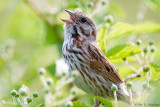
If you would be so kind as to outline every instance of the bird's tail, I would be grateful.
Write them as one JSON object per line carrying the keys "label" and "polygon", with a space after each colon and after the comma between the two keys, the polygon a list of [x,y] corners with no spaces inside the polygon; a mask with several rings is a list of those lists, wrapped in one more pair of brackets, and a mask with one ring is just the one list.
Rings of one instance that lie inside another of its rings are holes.
{"label": "bird's tail", "polygon": [[126,88],[125,84],[124,83],[120,83],[122,84],[119,84],[117,92],[117,98],[120,100],[129,104],[131,104],[132,100],[131,102],[131,97],[127,89]]}

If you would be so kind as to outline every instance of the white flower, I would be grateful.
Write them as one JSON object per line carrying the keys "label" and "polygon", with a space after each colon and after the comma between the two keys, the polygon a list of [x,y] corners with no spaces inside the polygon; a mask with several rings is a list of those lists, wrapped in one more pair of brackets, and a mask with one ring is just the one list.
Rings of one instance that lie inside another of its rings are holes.
{"label": "white flower", "polygon": [[20,95],[23,96],[28,96],[29,92],[29,88],[27,86],[23,85],[22,86],[19,90]]}
{"label": "white flower", "polygon": [[63,75],[64,74],[68,74],[69,72],[69,68],[67,64],[65,62],[63,58],[62,58],[58,60],[56,60],[55,64],[56,62],[56,75],[59,76]]}

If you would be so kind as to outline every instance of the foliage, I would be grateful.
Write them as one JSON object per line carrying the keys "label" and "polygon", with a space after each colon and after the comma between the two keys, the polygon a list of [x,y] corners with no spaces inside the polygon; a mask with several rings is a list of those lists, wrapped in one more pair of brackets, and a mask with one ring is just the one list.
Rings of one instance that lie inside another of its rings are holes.
{"label": "foliage", "polygon": [[90,107],[85,104],[86,103],[81,103],[80,101],[74,101],[73,104],[74,107]]}
{"label": "foliage", "polygon": [[131,56],[132,56],[141,52],[143,51],[140,49],[140,48],[133,44],[121,44],[123,45],[119,45],[115,46],[107,51],[106,56],[111,59],[125,58]]}
{"label": "foliage", "polygon": [[[29,88],[30,92],[34,92],[34,96],[28,94],[28,98],[26,105],[31,107],[39,106],[39,107],[56,105],[61,106],[90,107],[93,103],[93,98],[96,98],[102,102],[104,106],[113,107],[112,101],[101,97],[95,96],[90,100],[87,100],[91,98],[83,92],[74,87],[71,82],[73,82],[77,74],[71,74],[72,76],[70,79],[64,63],[59,62],[58,58],[61,60],[63,37],[63,22],[61,22],[59,18],[67,17],[67,15],[64,11],[64,9],[74,10],[72,11],[81,10],[84,12],[95,21],[97,28],[97,41],[101,49],[111,62],[115,65],[121,76],[126,80],[126,78],[141,74],[141,78],[129,79],[133,83],[129,91],[137,102],[158,102],[160,97],[158,91],[160,87],[158,84],[159,83],[160,69],[159,61],[160,57],[159,43],[160,39],[156,36],[160,34],[160,23],[158,18],[160,14],[160,0],[140,0],[138,12],[137,9],[132,9],[138,5],[136,1],[132,1],[128,3],[124,1],[100,0],[69,0],[65,1],[47,0],[0,0],[0,22],[1,22],[0,29],[0,102],[0,106],[14,107],[19,107],[25,105],[22,99],[23,89],[19,95],[19,90],[24,83]],[[146,16],[139,20],[135,14],[140,14],[140,16]],[[152,39],[156,42],[154,43],[148,43],[145,41]],[[144,9],[147,5],[151,9],[149,13],[145,14],[149,10]],[[138,44],[135,41],[140,38],[143,42]],[[123,106],[126,104],[117,102],[119,106]],[[43,72],[35,72],[41,67],[45,69],[39,69]],[[136,93],[142,94],[135,99]],[[149,91],[151,87],[156,89]],[[131,6],[135,6],[129,8],[126,6]],[[151,98],[153,100],[145,100]],[[125,3],[125,6],[121,5]]]}
{"label": "foliage", "polygon": [[153,67],[155,71],[159,72],[160,70],[160,65],[154,63],[150,63],[151,67]]}
{"label": "foliage", "polygon": [[114,25],[110,28],[112,30],[109,32],[105,32],[105,29],[106,31],[108,25],[106,25],[100,29],[99,34],[98,32],[98,36],[101,36],[103,39],[103,36],[106,40],[113,39],[119,37],[126,36],[132,34],[138,34],[149,33],[153,33],[160,32],[160,23],[150,22],[146,22],[140,23],[133,25],[126,23],[120,22]]}
{"label": "foliage", "polygon": [[113,107],[112,103],[108,100],[101,97],[96,96],[95,98],[102,102],[106,107]]}

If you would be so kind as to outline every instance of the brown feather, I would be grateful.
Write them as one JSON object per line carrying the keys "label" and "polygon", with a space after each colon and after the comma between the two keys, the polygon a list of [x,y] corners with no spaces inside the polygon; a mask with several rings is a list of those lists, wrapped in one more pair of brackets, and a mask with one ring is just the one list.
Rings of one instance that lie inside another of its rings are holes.
{"label": "brown feather", "polygon": [[92,59],[90,59],[90,67],[97,73],[103,76],[107,79],[108,79],[112,82],[117,83],[123,83],[123,81],[118,72],[115,68],[109,61],[103,53],[99,48],[97,44],[96,43],[92,43],[91,45],[90,43],[90,50],[89,50],[91,54]]}

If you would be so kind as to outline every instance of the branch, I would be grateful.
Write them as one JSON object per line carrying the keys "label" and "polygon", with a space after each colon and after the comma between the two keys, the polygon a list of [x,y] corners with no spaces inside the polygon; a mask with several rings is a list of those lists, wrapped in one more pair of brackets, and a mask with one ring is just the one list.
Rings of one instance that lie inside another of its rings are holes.
{"label": "branch", "polygon": [[139,73],[137,74],[133,74],[124,79],[124,82],[126,82],[131,79],[138,78],[136,77],[141,77],[143,75]]}
{"label": "branch", "polygon": [[[46,13],[42,11],[37,8],[34,4],[35,3],[33,3],[29,0],[24,0],[24,1],[30,9],[32,9],[33,12],[38,16],[45,22],[50,26],[51,26],[53,30],[54,30],[56,34],[55,33],[57,40],[58,38],[58,41],[62,43],[63,41],[63,39],[59,36],[60,34],[57,30],[57,25],[56,24],[52,24],[45,16],[44,14]],[[55,16],[57,11],[58,14],[57,10],[54,14]],[[42,6],[41,8],[43,8]]]}

